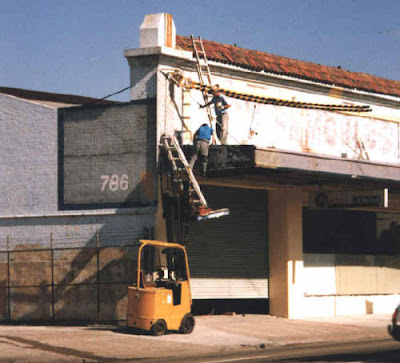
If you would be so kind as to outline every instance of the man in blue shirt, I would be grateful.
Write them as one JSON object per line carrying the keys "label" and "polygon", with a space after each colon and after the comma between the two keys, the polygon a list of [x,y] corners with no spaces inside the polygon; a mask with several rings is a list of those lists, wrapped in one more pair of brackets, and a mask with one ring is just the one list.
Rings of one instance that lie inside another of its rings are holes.
{"label": "man in blue shirt", "polygon": [[213,93],[213,97],[211,101],[199,107],[203,108],[209,105],[214,104],[217,122],[216,127],[217,136],[222,144],[227,144],[228,128],[228,121],[229,121],[227,109],[232,106],[228,102],[227,97],[221,93],[219,89],[219,85],[214,85],[212,88]]}
{"label": "man in blue shirt", "polygon": [[202,161],[202,175],[205,176],[206,174],[208,158],[208,152],[210,141],[214,134],[214,130],[209,126],[205,123],[200,126],[200,127],[196,132],[194,136],[194,153],[189,163],[189,167],[190,166],[192,170],[198,158]]}

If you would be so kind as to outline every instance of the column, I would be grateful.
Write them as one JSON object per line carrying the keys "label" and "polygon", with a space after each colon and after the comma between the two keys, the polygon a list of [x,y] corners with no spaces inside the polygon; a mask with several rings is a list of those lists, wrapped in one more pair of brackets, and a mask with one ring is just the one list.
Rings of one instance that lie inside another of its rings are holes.
{"label": "column", "polygon": [[275,316],[289,318],[298,318],[305,315],[303,308],[304,294],[302,286],[303,258],[303,254],[302,209],[307,199],[307,193],[299,191],[275,190],[277,191],[269,191],[268,206],[269,256],[269,286],[270,314]]}

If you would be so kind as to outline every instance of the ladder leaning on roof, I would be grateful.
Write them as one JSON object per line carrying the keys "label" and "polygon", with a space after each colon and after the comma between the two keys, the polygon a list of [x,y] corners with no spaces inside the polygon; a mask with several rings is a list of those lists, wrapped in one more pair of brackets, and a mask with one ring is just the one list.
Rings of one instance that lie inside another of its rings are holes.
{"label": "ladder leaning on roof", "polygon": [[[229,209],[225,209],[213,210],[207,206],[208,204],[193,173],[193,172],[188,163],[184,153],[179,144],[178,140],[174,136],[166,135],[161,136],[161,144],[166,152],[167,157],[171,165],[173,182],[179,185],[177,188],[172,188],[173,194],[177,192],[183,194],[188,194],[188,199],[191,209],[192,214],[197,221],[229,215]],[[187,181],[187,187],[183,186]]]}
{"label": "ladder leaning on roof", "polygon": [[[177,140],[174,136],[165,135],[161,137],[161,142],[167,154],[167,156],[171,164],[174,175],[177,181],[179,182],[181,178],[180,171],[185,171],[187,175],[189,182],[189,191],[191,199],[192,199],[193,207],[199,207],[208,208],[207,202],[204,196],[201,191],[198,183]],[[178,162],[180,164],[178,167]]]}
{"label": "ladder leaning on roof", "polygon": [[[200,85],[207,85],[212,86],[212,82],[210,69],[208,63],[208,61],[201,37],[196,38],[191,34],[191,39],[197,63],[196,66]],[[212,114],[209,104],[206,109],[209,121],[211,127],[213,127],[214,122],[214,118]],[[209,103],[208,102],[208,93],[206,90],[202,90],[203,99],[205,104]]]}

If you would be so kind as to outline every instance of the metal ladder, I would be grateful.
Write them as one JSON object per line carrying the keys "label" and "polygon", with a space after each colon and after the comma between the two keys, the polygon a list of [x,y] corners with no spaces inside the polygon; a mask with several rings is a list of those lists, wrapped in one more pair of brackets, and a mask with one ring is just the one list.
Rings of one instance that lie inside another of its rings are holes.
{"label": "metal ladder", "polygon": [[[201,37],[195,38],[192,34],[191,36],[192,44],[197,62],[196,66],[200,85],[207,85],[212,86],[211,74],[209,66],[208,61]],[[209,104],[206,108],[209,121],[211,127],[214,127],[213,122],[214,124],[214,118]],[[205,105],[208,103],[208,95],[207,91],[203,90],[202,93]]]}
{"label": "metal ladder", "polygon": [[[161,136],[161,143],[165,150],[168,158],[171,163],[174,175],[178,177],[181,171],[185,171],[187,175],[189,183],[189,190],[191,202],[193,203],[193,207],[197,210],[200,208],[208,208],[207,202],[193,173],[181,148],[177,140],[174,136],[166,135]],[[181,163],[182,167],[177,164]]]}

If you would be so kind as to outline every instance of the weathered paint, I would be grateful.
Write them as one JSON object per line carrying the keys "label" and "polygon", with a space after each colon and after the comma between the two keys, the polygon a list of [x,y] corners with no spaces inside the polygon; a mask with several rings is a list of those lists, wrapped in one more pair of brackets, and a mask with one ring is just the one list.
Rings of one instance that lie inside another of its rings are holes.
{"label": "weathered paint", "polygon": [[100,293],[100,321],[127,320],[128,298],[127,293],[128,288],[128,284],[114,283],[111,285],[105,285],[101,286]]}
{"label": "weathered paint", "polygon": [[65,209],[106,208],[111,206],[124,207],[154,205],[156,200],[156,180],[155,176],[156,168],[155,111],[155,104],[154,100],[113,105],[87,106],[68,108],[59,110],[59,201],[60,208]]}
{"label": "weathered paint", "polygon": [[0,165],[0,187],[1,191],[0,198],[0,215],[6,215],[30,213],[44,213],[57,210],[57,110],[13,97],[0,94],[0,152],[1,156]]}
{"label": "weathered paint", "polygon": [[51,319],[51,288],[47,286],[42,286],[38,287],[24,287],[12,288],[10,289],[11,301],[11,320],[18,321],[46,320],[47,321]]}
{"label": "weathered paint", "polygon": [[[48,320],[81,320],[88,321],[103,320],[113,321],[126,319],[127,294],[128,288],[135,280],[137,247],[82,248],[45,250],[30,249],[29,244],[18,251],[0,253],[0,321],[9,321],[8,307],[10,302],[11,321]],[[7,297],[9,287],[11,292],[9,302]],[[7,255],[11,256],[9,266],[7,262]],[[8,286],[8,267],[10,271],[10,277]]]}
{"label": "weathered paint", "polygon": [[[300,154],[295,152],[289,152],[284,150],[270,149],[257,149],[255,153],[255,165],[260,168],[285,169],[293,169],[297,171],[304,171],[342,175],[346,175],[355,179],[359,177],[364,178],[386,179],[389,181],[400,181],[399,166],[395,165],[381,164],[368,161],[360,161],[347,159],[333,158],[328,156],[314,155],[310,153],[304,153]],[[383,183],[382,188],[387,186]]]}
{"label": "weathered paint", "polygon": [[[24,100],[0,94],[0,149],[2,156],[0,163],[1,185],[0,206],[0,320],[9,320],[8,301],[11,307],[10,316],[13,321],[44,320],[97,320],[99,315],[111,320],[126,319],[122,306],[126,297],[131,265],[128,260],[130,253],[122,254],[100,249],[99,258],[99,277],[105,281],[99,291],[96,285],[97,277],[97,250],[93,248],[98,243],[100,247],[129,245],[139,238],[149,234],[154,226],[154,208],[134,208],[122,210],[82,210],[78,212],[62,212],[58,210],[59,199],[58,188],[58,123],[57,110]],[[137,178],[146,198],[154,196],[154,188],[149,181],[154,179],[153,170],[146,171],[138,170]],[[116,294],[108,293],[98,312],[98,295],[103,296],[102,288],[114,283],[119,285]],[[54,251],[53,277],[50,251],[32,251],[49,247],[67,249]],[[72,250],[80,247],[92,247],[84,250]],[[10,278],[10,295],[8,296],[8,278]],[[51,288],[52,278],[55,285],[53,294]],[[10,265],[7,264],[7,255],[10,255]],[[54,316],[52,310],[52,300],[54,300]],[[155,160],[156,149],[151,154]]]}
{"label": "weathered paint", "polygon": [[64,288],[56,289],[55,292],[55,320],[84,321],[95,321],[97,318],[97,287],[94,285],[71,285]]}
{"label": "weathered paint", "polygon": [[[298,109],[279,106],[257,104],[240,100],[230,99],[232,106],[229,110],[229,144],[251,144],[259,148],[271,147],[296,152],[327,155],[337,157],[345,154],[350,159],[359,159],[359,151],[357,141],[363,142],[371,160],[376,162],[393,163],[399,162],[399,131],[400,111],[396,108],[382,105],[378,103],[364,102],[371,105],[373,113],[364,115],[316,110]],[[204,103],[200,91],[192,90],[190,104],[182,106],[182,89],[174,85],[172,87],[161,71],[166,72],[172,67],[168,60],[163,65],[159,65],[157,84],[159,129],[171,134],[185,131],[185,124],[193,134],[198,127],[207,120],[205,109],[199,109],[199,105]],[[218,71],[213,76],[213,82],[220,84],[224,88],[253,93],[255,87],[260,95],[309,102],[344,104],[353,103],[361,105],[362,101],[355,101],[344,98],[333,97],[328,93],[317,93],[286,86],[273,84],[262,75],[252,75],[253,80],[246,79],[249,72],[236,71],[235,77],[227,70],[223,76],[224,69],[215,67]],[[193,71],[186,70],[184,75],[197,81],[197,74]],[[190,106],[190,119],[186,119],[183,125],[183,114],[187,114]],[[140,68],[132,71],[141,72]],[[191,62],[185,62],[188,67]]]}

